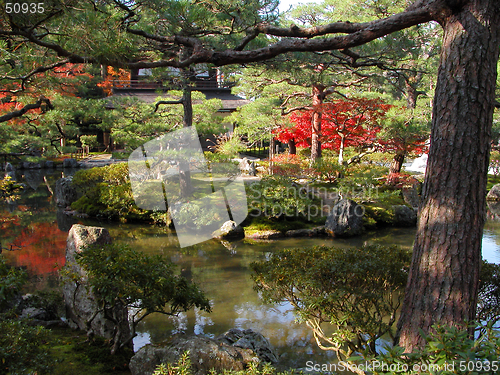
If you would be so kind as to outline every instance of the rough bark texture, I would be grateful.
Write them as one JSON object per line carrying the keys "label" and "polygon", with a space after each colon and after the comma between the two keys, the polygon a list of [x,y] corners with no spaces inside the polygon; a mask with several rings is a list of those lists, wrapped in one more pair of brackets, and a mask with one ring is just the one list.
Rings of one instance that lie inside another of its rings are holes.
{"label": "rough bark texture", "polygon": [[500,13],[498,0],[469,0],[461,7],[453,7],[441,21],[445,32],[434,103],[432,130],[427,172],[423,192],[423,199],[406,294],[398,327],[399,344],[411,351],[424,343],[418,329],[429,332],[434,323],[459,326],[467,320],[474,320],[481,256],[481,241],[485,215],[486,184],[498,57],[500,41]]}

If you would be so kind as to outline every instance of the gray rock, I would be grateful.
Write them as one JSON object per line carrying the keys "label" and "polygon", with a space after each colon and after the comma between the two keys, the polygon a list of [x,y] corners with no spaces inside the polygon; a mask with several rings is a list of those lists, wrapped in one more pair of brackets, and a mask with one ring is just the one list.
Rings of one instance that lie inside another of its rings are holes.
{"label": "gray rock", "polygon": [[212,233],[212,237],[219,239],[241,239],[245,237],[245,234],[243,228],[233,221],[226,221],[220,228]]}
{"label": "gray rock", "polygon": [[264,240],[281,238],[284,237],[283,233],[279,231],[275,230],[264,230],[262,231],[256,232],[248,235],[244,235],[248,238],[253,239],[264,239]]}
{"label": "gray rock", "polygon": [[54,162],[50,160],[46,160],[48,161],[45,161],[43,167],[47,169],[51,169],[54,168]]}
{"label": "gray rock", "polygon": [[149,344],[140,349],[132,358],[129,365],[132,375],[151,375],[159,364],[176,363],[183,353],[189,351],[192,370],[195,375],[201,375],[208,374],[211,369],[215,369],[216,373],[223,373],[223,370],[231,370],[240,371],[246,369],[250,363],[271,362],[277,361],[277,357],[269,343],[263,336],[250,330],[232,330],[216,339],[201,336],[185,335],[177,335],[167,341],[157,345]]}
{"label": "gray rock", "polygon": [[417,220],[417,214],[416,210],[404,205],[393,205],[394,215],[394,225],[396,226],[409,227],[416,226]]}
{"label": "gray rock", "polygon": [[64,159],[63,164],[63,168],[74,168],[78,167],[78,162],[73,158],[66,158],[68,159]]}
{"label": "gray rock", "polygon": [[248,168],[248,172],[249,176],[256,176],[257,172],[256,166],[254,161],[251,161]]}
{"label": "gray rock", "polygon": [[[66,251],[66,266],[70,272],[80,277],[83,282],[76,283],[70,279],[65,281],[63,285],[63,295],[65,303],[68,322],[69,326],[75,329],[85,330],[88,334],[92,334],[109,339],[113,338],[114,334],[114,324],[110,321],[106,319],[102,313],[96,313],[97,309],[97,305],[95,301],[95,296],[85,282],[88,278],[86,273],[76,262],[75,254],[79,253],[86,247],[93,244],[109,244],[112,240],[110,235],[107,229],[99,227],[92,227],[76,224],[70,229],[68,236]],[[127,318],[124,318],[125,323],[121,328],[123,333],[122,337],[126,337],[130,335],[130,330]],[[126,308],[117,308],[116,316],[129,316]]]}
{"label": "gray rock", "polygon": [[48,320],[47,317],[46,312],[44,309],[32,307],[28,307],[24,309],[23,309],[20,316],[21,319],[31,319],[44,320]]}
{"label": "gray rock", "polygon": [[245,173],[251,176],[255,176],[257,172],[257,167],[256,169],[255,161],[252,161],[248,160],[245,156],[239,164],[239,170],[243,173]]}
{"label": "gray rock", "polygon": [[500,184],[497,184],[492,187],[492,188],[488,193],[486,197],[486,199],[492,201],[496,201],[500,200]]}
{"label": "gray rock", "polygon": [[500,201],[487,201],[487,218],[490,220],[496,221],[500,221]]}
{"label": "gray rock", "polygon": [[57,206],[62,207],[66,207],[70,205],[77,200],[77,194],[76,190],[72,185],[72,176],[68,176],[70,177],[65,177],[60,179],[56,181],[54,198]]}
{"label": "gray rock", "polygon": [[29,169],[31,170],[26,170],[24,173],[24,179],[28,185],[30,187],[34,190],[38,190],[36,189],[44,182],[43,178],[44,178],[42,171],[39,169]]}
{"label": "gray rock", "polygon": [[25,169],[40,169],[41,167],[40,163],[30,162],[24,162],[20,163],[20,168]]}
{"label": "gray rock", "polygon": [[356,203],[355,201],[347,199],[341,199],[332,209],[325,223],[325,230],[329,235],[337,237],[346,237],[358,235],[363,232],[363,218],[365,211],[364,207]]}
{"label": "gray rock", "polygon": [[8,161],[5,165],[5,172],[13,172],[15,171],[15,167],[10,163]]}
{"label": "gray rock", "polygon": [[277,363],[278,359],[276,354],[269,341],[261,334],[250,329],[244,330],[233,328],[217,338],[218,341],[225,342],[228,344],[245,349],[250,349],[254,351],[262,362]]}
{"label": "gray rock", "polygon": [[412,207],[418,209],[420,201],[420,197],[418,194],[418,185],[414,184],[410,186],[412,187],[403,188],[402,191],[403,198],[405,202],[406,203]]}
{"label": "gray rock", "polygon": [[308,229],[288,230],[285,234],[285,236],[290,237],[313,237],[325,235],[325,227],[317,227],[315,228]]}

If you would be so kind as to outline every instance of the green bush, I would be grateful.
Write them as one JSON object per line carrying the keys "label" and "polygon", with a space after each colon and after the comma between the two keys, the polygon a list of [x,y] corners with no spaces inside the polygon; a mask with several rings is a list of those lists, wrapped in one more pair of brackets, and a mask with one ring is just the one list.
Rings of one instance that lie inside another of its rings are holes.
{"label": "green bush", "polygon": [[[398,310],[403,298],[411,256],[409,252],[401,248],[367,245],[360,248],[349,248],[321,247],[286,249],[273,253],[267,261],[253,262],[251,266],[256,287],[266,302],[277,303],[288,301],[295,309],[295,314],[312,329],[322,349],[334,350],[340,360],[345,359],[356,351],[376,353],[375,341],[386,334],[391,334]],[[324,324],[334,326],[334,332],[328,336],[323,329]]]}
{"label": "green bush", "polygon": [[150,217],[150,212],[138,208],[134,199],[128,175],[128,167],[127,163],[118,163],[107,166],[78,171],[73,178],[73,185],[81,196],[77,201],[72,204],[72,208],[79,211],[95,217],[102,217],[112,219],[119,219],[124,221],[131,220],[148,220]]}
{"label": "green bush", "polygon": [[99,142],[97,140],[97,136],[95,135],[82,135],[81,134],[80,139],[82,146],[89,146],[91,149],[99,146]]}
{"label": "green bush", "polygon": [[337,161],[333,158],[324,156],[314,162],[311,168],[311,174],[315,177],[322,181],[325,181],[329,183],[335,183],[345,172],[345,168],[343,165],[339,165]]}
{"label": "green bush", "polygon": [[[485,326],[478,326],[484,333],[475,340],[471,339],[467,331],[452,327],[433,326],[434,332],[427,336],[425,347],[412,353],[405,353],[403,348],[399,347],[386,348],[386,352],[376,357],[364,356],[353,356],[348,361],[355,366],[370,363],[373,375],[384,374],[398,375],[403,374],[423,374],[442,375],[461,374],[465,375],[488,374],[497,374],[500,370],[500,341],[499,332],[492,328],[492,323]],[[474,324],[471,328],[477,328]]]}
{"label": "green bush", "polygon": [[307,218],[311,206],[318,203],[311,193],[308,192],[306,188],[299,185],[284,176],[274,175],[276,176],[265,176],[259,181],[246,185],[250,216],[259,216],[279,218],[292,218],[294,217]]}
{"label": "green bush", "polygon": [[121,347],[125,347],[135,335],[135,326],[148,315],[154,313],[160,313],[168,315],[175,315],[195,307],[209,312],[211,308],[209,302],[197,285],[193,284],[183,277],[174,274],[175,265],[160,256],[149,256],[125,246],[112,245],[90,246],[77,255],[77,263],[88,273],[88,279],[70,273],[65,274],[65,282],[75,282],[82,285],[89,285],[95,293],[97,305],[107,319],[118,327],[122,324],[126,316],[115,317],[113,313],[116,306],[127,307],[135,313],[128,316],[130,326],[132,331],[130,337],[122,337],[121,330],[116,330],[113,340],[113,353]]}
{"label": "green bush", "polygon": [[[189,351],[182,354],[177,363],[173,364],[170,363],[158,365],[152,375],[192,375],[194,374],[189,357]],[[283,372],[279,372],[269,364],[265,364],[260,366],[255,363],[251,363],[247,369],[241,371],[227,370],[222,373],[225,375],[289,375],[298,374],[300,373],[293,370]],[[209,375],[216,375],[216,371],[211,371]]]}
{"label": "green bush", "polygon": [[43,347],[47,340],[48,331],[41,327],[30,327],[26,323],[21,321],[9,320],[8,318],[15,315],[11,309],[15,307],[12,303],[21,293],[21,289],[27,280],[27,275],[25,271],[12,267],[8,266],[2,256],[0,256],[0,313],[0,356],[0,375],[7,374],[49,374],[54,361],[49,354],[48,348]]}
{"label": "green bush", "polygon": [[6,374],[13,375],[18,374],[22,375],[27,374],[50,374],[54,365],[54,361],[45,345],[48,339],[48,331],[42,327],[30,327],[26,323],[19,321],[0,321],[0,351],[0,374]]}
{"label": "green bush", "polygon": [[0,255],[0,313],[5,312],[9,309],[13,307],[12,302],[16,297],[20,296],[21,289],[27,280],[27,275],[25,271],[11,266],[7,265],[4,257]]}
{"label": "green bush", "polygon": [[10,176],[4,176],[0,181],[0,202],[7,200],[14,200],[19,198],[19,193],[22,188],[23,187],[15,182],[17,181],[12,180]]}

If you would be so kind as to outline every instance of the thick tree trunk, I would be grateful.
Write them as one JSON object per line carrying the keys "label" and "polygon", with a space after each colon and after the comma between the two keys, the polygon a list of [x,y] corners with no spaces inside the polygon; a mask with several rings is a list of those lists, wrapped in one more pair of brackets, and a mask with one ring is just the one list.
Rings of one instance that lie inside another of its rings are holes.
{"label": "thick tree trunk", "polygon": [[416,107],[417,100],[418,96],[418,90],[407,81],[409,80],[405,80],[405,89],[407,104],[407,108],[410,109],[415,109]]}
{"label": "thick tree trunk", "polygon": [[423,199],[405,298],[398,326],[399,344],[411,352],[424,343],[418,329],[427,333],[435,323],[465,327],[465,322],[474,320],[481,258],[481,241],[484,222],[486,185],[498,58],[500,43],[500,12],[498,0],[468,0],[463,7],[449,12],[441,22],[444,28],[444,38],[433,110],[433,120],[428,165],[423,191]]}
{"label": "thick tree trunk", "polygon": [[319,139],[321,132],[321,105],[323,102],[323,96],[324,86],[318,85],[313,85],[312,90],[312,102],[314,109],[312,117],[312,126],[311,149],[311,161],[314,161],[321,157],[321,143]]}
{"label": "thick tree trunk", "polygon": [[387,184],[392,185],[398,183],[398,176],[401,171],[405,158],[405,156],[403,152],[400,152],[396,153],[391,164],[389,168],[389,174],[387,180]]}

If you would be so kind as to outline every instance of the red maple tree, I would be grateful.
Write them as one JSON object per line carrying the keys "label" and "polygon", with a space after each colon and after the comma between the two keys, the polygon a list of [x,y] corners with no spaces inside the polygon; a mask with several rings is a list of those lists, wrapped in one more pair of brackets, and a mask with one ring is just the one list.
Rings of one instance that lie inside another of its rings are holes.
{"label": "red maple tree", "polygon": [[314,113],[321,113],[321,129],[320,140],[322,149],[333,149],[339,151],[339,164],[344,164],[343,155],[346,147],[355,147],[362,149],[375,146],[378,133],[381,129],[380,121],[391,107],[377,99],[356,98],[352,99],[340,99],[325,103],[314,109],[297,112],[290,114],[291,127],[282,127],[276,131],[276,137],[279,141],[287,143],[291,140],[299,147],[310,147],[312,135],[312,118]]}

